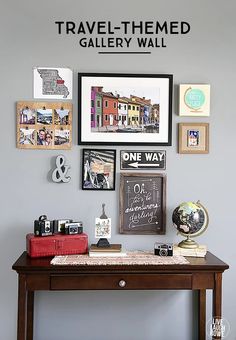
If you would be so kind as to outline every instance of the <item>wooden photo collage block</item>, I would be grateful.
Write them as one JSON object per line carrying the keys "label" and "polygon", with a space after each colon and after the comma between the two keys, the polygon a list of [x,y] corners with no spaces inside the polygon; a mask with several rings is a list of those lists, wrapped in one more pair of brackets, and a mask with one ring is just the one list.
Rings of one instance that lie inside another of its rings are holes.
{"label": "wooden photo collage block", "polygon": [[46,102],[24,101],[19,101],[17,104],[17,147],[25,149],[71,149],[72,145],[72,104],[67,102]]}

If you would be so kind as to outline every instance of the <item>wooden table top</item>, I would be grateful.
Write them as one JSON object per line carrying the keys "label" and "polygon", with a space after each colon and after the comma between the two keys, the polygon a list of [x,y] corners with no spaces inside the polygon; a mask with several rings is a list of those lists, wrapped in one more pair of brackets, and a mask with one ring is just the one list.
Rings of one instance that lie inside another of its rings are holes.
{"label": "wooden table top", "polygon": [[50,262],[53,257],[31,258],[28,256],[26,251],[22,253],[22,254],[13,265],[11,268],[19,273],[39,272],[44,271],[44,272],[61,273],[69,273],[88,272],[109,272],[111,271],[124,272],[180,272],[211,271],[223,272],[230,267],[224,262],[211,253],[207,251],[206,258],[201,258],[187,257],[188,264],[155,265],[107,265],[103,266],[99,265],[94,266],[78,265],[69,266],[59,265],[51,265]]}

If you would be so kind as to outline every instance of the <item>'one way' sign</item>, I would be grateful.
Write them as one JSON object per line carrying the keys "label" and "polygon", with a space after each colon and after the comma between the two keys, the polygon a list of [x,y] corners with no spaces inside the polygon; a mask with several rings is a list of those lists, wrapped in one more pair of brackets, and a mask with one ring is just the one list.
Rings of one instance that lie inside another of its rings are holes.
{"label": "'one way' sign", "polygon": [[161,151],[127,151],[122,150],[120,155],[121,165],[121,170],[150,170],[148,169],[164,170],[166,167],[166,151],[161,150]]}

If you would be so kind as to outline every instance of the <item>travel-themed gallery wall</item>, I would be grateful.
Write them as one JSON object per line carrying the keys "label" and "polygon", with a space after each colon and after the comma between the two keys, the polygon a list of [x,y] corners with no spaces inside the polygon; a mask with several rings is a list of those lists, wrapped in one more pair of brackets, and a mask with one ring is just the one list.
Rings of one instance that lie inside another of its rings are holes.
{"label": "travel-themed gallery wall", "polygon": [[[18,3],[8,2],[1,5],[1,91],[3,103],[1,139],[1,260],[1,293],[0,320],[1,337],[6,340],[17,339],[17,275],[12,269],[12,264],[26,248],[26,235],[32,233],[36,222],[38,232],[42,234],[40,222],[49,221],[49,232],[60,232],[60,221],[77,223],[76,227],[87,235],[89,246],[105,236],[110,243],[122,245],[122,251],[153,252],[154,244],[177,244],[185,239],[186,231],[175,225],[174,210],[184,202],[199,205],[208,223],[201,230],[195,230],[196,242],[230,265],[230,269],[224,273],[222,310],[229,340],[236,338],[235,314],[236,302],[234,291],[235,281],[234,212],[235,174],[235,144],[234,131],[236,124],[234,109],[235,60],[236,47],[234,43],[236,30],[234,16],[236,5],[233,0],[224,3],[218,0],[201,2],[181,0],[176,3],[170,1],[126,2],[122,0],[115,3],[102,0],[98,3],[89,1],[36,1],[23,0]],[[199,339],[197,328],[197,295],[187,290],[126,290],[122,292],[111,290],[55,292],[38,291],[35,295],[35,307],[34,340],[49,339],[63,339],[110,340],[144,340],[165,339],[182,340]],[[211,293],[207,294],[206,322],[211,323]],[[108,222],[105,233],[100,232],[104,215]]]}

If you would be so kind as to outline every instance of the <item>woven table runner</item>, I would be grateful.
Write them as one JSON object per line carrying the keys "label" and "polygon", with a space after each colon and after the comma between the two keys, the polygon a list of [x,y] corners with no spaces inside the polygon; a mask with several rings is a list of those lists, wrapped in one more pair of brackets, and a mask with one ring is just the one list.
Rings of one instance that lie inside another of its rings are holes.
{"label": "woven table runner", "polygon": [[172,256],[168,257],[162,257],[154,255],[150,252],[139,252],[127,252],[127,256],[121,257],[89,257],[89,255],[72,255],[56,256],[52,259],[51,264],[54,265],[86,265],[90,266],[103,265],[164,265],[189,264],[189,261],[184,258],[183,256],[177,255]]}

